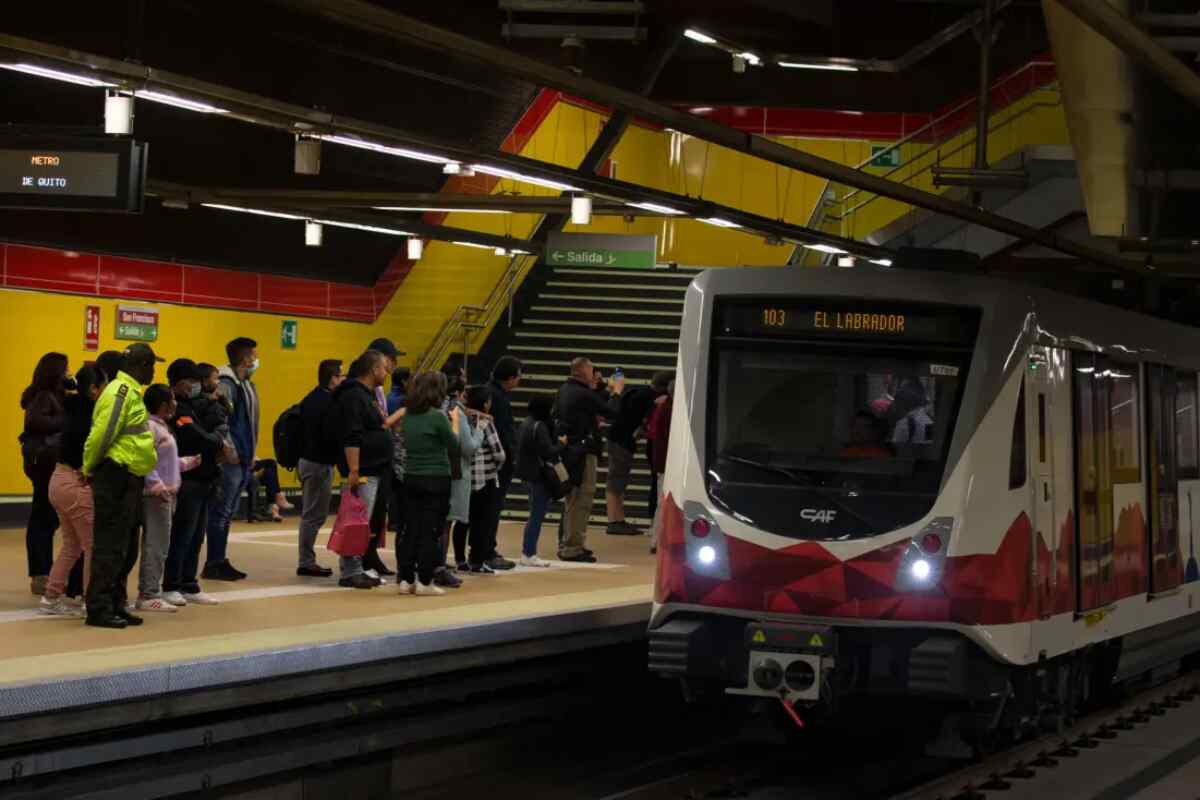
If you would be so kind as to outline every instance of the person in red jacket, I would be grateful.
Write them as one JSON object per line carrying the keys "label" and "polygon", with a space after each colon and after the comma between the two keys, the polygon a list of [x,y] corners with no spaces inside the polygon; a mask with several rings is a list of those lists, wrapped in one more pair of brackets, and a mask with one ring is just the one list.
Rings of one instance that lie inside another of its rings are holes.
{"label": "person in red jacket", "polygon": [[657,505],[650,533],[652,537],[651,553],[656,553],[664,487],[664,476],[668,451],[675,380],[668,382],[666,394],[658,398],[654,409],[646,426],[647,439],[652,443],[652,468],[655,474],[658,497]]}

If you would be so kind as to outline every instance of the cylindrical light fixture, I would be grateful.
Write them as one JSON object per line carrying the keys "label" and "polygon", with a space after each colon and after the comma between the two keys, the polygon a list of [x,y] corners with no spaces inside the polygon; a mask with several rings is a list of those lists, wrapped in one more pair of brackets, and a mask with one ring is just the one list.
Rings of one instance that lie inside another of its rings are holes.
{"label": "cylindrical light fixture", "polygon": [[294,161],[294,170],[296,174],[305,175],[318,175],[320,172],[321,140],[298,135],[295,140]]}
{"label": "cylindrical light fixture", "polygon": [[308,219],[305,223],[305,246],[318,247],[322,245],[323,235],[323,228],[321,224]]}
{"label": "cylindrical light fixture", "polygon": [[840,255],[837,259],[837,266],[843,268],[849,268],[855,266],[856,261],[854,257],[849,255]]}
{"label": "cylindrical light fixture", "polygon": [[407,240],[407,256],[409,260],[416,261],[421,259],[423,252],[423,240],[416,237],[412,237]]}
{"label": "cylindrical light fixture", "polygon": [[496,256],[507,256],[508,252],[506,248],[500,247],[496,247],[494,251]]}
{"label": "cylindrical light fixture", "polygon": [[573,224],[582,225],[586,225],[590,223],[592,210],[592,202],[591,198],[583,195],[576,195],[571,198],[571,220]]}
{"label": "cylindrical light fixture", "polygon": [[105,133],[112,135],[128,135],[132,133],[134,110],[134,99],[132,95],[122,93],[111,89],[106,91],[104,112],[105,128]]}

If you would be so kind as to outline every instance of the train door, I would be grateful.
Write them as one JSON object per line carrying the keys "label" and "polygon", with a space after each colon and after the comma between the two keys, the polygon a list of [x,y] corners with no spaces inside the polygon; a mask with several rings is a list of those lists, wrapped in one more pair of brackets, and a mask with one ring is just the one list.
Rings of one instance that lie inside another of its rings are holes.
{"label": "train door", "polygon": [[[1182,569],[1179,542],[1179,505],[1180,437],[1177,428],[1181,384],[1186,384],[1186,379],[1181,381],[1173,368],[1150,364],[1147,368],[1147,435],[1149,534],[1148,540],[1149,578],[1149,593],[1160,593],[1174,588],[1182,583]],[[1191,392],[1193,403],[1195,390],[1193,385]]]}
{"label": "train door", "polygon": [[1200,580],[1200,569],[1196,554],[1197,516],[1200,516],[1200,410],[1198,406],[1198,378],[1196,372],[1177,372],[1176,385],[1175,425],[1179,515],[1180,557],[1183,567],[1183,581],[1189,583]]}
{"label": "train door", "polygon": [[[1074,605],[1072,536],[1063,534],[1070,520],[1072,501],[1071,420],[1070,387],[1067,377],[1068,350],[1036,346],[1031,349],[1025,392],[1029,473],[1032,477],[1033,547],[1034,578],[1037,589],[1037,614],[1042,617],[1072,610]],[[1043,543],[1049,557],[1043,561],[1039,555],[1039,542]]]}
{"label": "train door", "polygon": [[1093,353],[1074,353],[1073,376],[1076,418],[1075,434],[1078,523],[1078,609],[1082,611],[1108,606],[1118,598],[1118,572],[1123,580],[1136,579],[1135,570],[1144,561],[1142,553],[1118,552],[1116,530],[1126,525],[1126,513],[1141,503],[1140,470],[1139,378],[1138,367]]}

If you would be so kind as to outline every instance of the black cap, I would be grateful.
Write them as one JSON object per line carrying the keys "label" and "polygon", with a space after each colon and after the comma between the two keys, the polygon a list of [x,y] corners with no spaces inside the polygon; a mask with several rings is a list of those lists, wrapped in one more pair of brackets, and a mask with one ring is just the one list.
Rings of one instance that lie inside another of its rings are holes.
{"label": "black cap", "polygon": [[204,376],[201,375],[196,363],[190,359],[186,358],[180,358],[172,362],[169,366],[167,372],[168,383],[172,386],[177,383],[184,380],[202,380]]}
{"label": "black cap", "polygon": [[390,358],[395,359],[399,356],[407,355],[405,352],[399,351],[393,342],[387,338],[377,338],[368,345],[368,350],[374,350]]}
{"label": "black cap", "polygon": [[161,363],[166,360],[157,356],[149,345],[144,343],[134,343],[125,348],[122,354],[124,359],[134,363],[146,363],[157,362]]}

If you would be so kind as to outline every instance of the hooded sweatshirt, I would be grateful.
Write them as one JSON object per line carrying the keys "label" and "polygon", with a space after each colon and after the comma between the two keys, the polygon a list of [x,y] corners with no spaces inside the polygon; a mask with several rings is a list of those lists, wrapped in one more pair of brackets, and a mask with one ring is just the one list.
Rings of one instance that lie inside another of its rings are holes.
{"label": "hooded sweatshirt", "polygon": [[376,400],[375,393],[359,380],[350,379],[345,381],[334,390],[332,402],[328,408],[325,428],[327,433],[338,446],[337,455],[339,470],[344,477],[350,472],[345,455],[345,447],[359,447],[359,474],[364,477],[387,475],[392,468],[393,442],[391,435],[383,426],[384,420]]}

